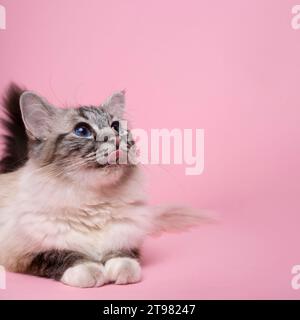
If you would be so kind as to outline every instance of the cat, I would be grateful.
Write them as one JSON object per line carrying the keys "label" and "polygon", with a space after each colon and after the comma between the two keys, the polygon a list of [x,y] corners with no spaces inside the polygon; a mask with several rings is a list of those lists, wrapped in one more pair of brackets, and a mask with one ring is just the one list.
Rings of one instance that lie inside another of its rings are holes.
{"label": "cat", "polygon": [[98,287],[108,283],[123,284],[135,283],[141,281],[140,248],[146,236],[166,231],[182,230],[202,222],[205,217],[202,213],[178,207],[152,207],[147,204],[143,184],[143,177],[141,169],[136,160],[135,142],[124,120],[125,91],[116,92],[103,103],[98,106],[82,106],[71,108],[57,108],[35,92],[27,91],[12,83],[8,90],[3,103],[5,115],[2,119],[4,148],[0,166],[0,264],[10,271],[55,279],[69,286],[82,287]]}

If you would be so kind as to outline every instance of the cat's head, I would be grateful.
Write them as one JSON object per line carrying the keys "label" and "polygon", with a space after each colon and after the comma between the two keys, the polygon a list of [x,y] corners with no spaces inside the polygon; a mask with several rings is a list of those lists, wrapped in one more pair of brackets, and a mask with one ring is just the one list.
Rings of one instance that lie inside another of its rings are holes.
{"label": "cat's head", "polygon": [[125,103],[125,91],[115,93],[102,104],[98,106],[83,106],[76,108],[57,108],[35,93],[30,91],[25,91],[20,97],[20,105],[23,119],[29,139],[29,159],[39,167],[44,168],[51,176],[69,179],[78,179],[83,177],[96,178],[101,176],[104,183],[114,183],[130,173],[135,168],[135,145],[130,132],[127,127],[127,122],[123,118]]}

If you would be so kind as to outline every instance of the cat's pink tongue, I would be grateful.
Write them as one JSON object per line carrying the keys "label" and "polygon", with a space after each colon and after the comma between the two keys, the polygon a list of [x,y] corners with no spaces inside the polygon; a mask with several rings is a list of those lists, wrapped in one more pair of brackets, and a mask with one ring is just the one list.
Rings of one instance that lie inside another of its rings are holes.
{"label": "cat's pink tongue", "polygon": [[123,155],[123,152],[120,150],[116,150],[111,153],[110,154],[108,157],[108,163],[112,164],[116,163],[119,158]]}

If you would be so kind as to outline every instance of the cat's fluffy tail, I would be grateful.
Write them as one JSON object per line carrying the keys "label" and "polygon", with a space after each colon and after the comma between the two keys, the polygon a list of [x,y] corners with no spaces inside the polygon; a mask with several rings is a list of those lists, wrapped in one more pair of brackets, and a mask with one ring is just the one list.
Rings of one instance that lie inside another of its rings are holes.
{"label": "cat's fluffy tail", "polygon": [[6,95],[3,100],[3,115],[0,121],[3,131],[1,131],[1,142],[4,146],[4,152],[2,157],[0,161],[0,173],[5,173],[14,171],[19,168],[23,166],[27,160],[28,148],[27,149],[28,140],[25,127],[22,118],[19,102],[20,97],[24,90],[19,87],[15,84],[11,84],[8,89]]}
{"label": "cat's fluffy tail", "polygon": [[217,220],[213,213],[209,211],[195,209],[183,207],[154,207],[153,210],[154,213],[153,218],[152,235],[158,235],[163,232],[174,232],[183,231],[195,226],[205,223],[209,223],[216,222]]}

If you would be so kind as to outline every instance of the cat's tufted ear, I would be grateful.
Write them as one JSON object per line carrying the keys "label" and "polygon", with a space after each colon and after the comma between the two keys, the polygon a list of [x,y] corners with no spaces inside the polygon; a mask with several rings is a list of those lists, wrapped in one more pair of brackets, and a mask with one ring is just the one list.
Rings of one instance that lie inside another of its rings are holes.
{"label": "cat's tufted ear", "polygon": [[101,106],[101,107],[111,115],[114,117],[121,119],[123,116],[125,105],[125,90],[121,90],[123,91],[117,92],[115,93],[104,102]]}
{"label": "cat's tufted ear", "polygon": [[20,98],[20,106],[23,120],[26,128],[28,132],[33,138],[41,140],[46,140],[51,130],[52,125],[54,117],[56,113],[57,109],[49,104],[46,100],[35,93],[30,91],[25,91]]}

